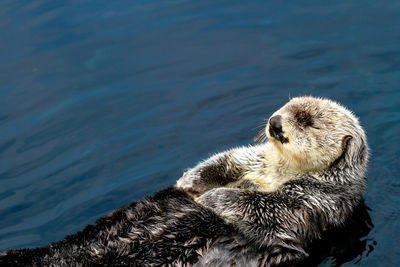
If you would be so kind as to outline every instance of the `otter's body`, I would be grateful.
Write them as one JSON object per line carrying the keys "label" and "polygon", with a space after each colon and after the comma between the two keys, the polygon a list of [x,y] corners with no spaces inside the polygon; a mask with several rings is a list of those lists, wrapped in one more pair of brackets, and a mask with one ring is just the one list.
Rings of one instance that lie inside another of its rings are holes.
{"label": "otter's body", "polygon": [[199,203],[211,209],[233,225],[258,249],[269,251],[267,264],[279,264],[301,259],[307,255],[306,248],[310,241],[318,239],[324,230],[342,225],[361,201],[366,185],[365,175],[368,158],[368,149],[366,137],[355,116],[345,108],[330,100],[310,97],[299,97],[292,100],[272,115],[265,130],[269,142],[260,145],[233,149],[216,155],[187,171],[177,182],[177,186],[206,192],[197,199]]}
{"label": "otter's body", "polygon": [[168,189],[117,211],[88,227],[84,231],[42,249],[10,251],[0,258],[0,262],[11,263],[58,265],[116,265],[149,266],[166,265],[181,266],[186,265],[207,266],[264,266],[293,264],[307,257],[307,248],[311,242],[319,239],[324,231],[344,224],[361,202],[366,185],[365,176],[368,158],[368,148],[365,135],[356,118],[350,111],[330,100],[308,97],[299,97],[292,100],[270,117],[265,133],[270,141],[260,145],[238,148],[218,154],[190,169],[177,181],[177,188]]}

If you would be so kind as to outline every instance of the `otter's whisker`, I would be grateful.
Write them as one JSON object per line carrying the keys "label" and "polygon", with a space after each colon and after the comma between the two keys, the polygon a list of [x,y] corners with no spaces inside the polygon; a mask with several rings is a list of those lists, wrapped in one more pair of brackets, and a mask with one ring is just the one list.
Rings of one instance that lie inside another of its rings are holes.
{"label": "otter's whisker", "polygon": [[254,139],[254,141],[257,141],[259,143],[263,143],[266,139],[267,138],[265,134],[265,131],[263,130],[262,129]]}

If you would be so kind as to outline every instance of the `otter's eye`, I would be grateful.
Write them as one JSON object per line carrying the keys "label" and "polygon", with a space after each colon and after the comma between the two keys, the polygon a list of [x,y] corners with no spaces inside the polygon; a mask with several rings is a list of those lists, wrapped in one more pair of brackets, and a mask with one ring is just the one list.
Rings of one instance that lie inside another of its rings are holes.
{"label": "otter's eye", "polygon": [[313,125],[312,116],[308,113],[303,111],[299,111],[295,114],[295,118],[297,122],[303,126],[311,126]]}

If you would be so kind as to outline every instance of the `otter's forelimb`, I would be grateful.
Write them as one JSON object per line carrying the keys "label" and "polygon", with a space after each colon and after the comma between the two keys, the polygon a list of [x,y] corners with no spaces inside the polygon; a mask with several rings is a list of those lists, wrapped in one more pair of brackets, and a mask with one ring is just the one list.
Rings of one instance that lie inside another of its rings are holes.
{"label": "otter's forelimb", "polygon": [[242,147],[233,149],[217,154],[206,160],[200,163],[195,167],[186,171],[183,175],[177,182],[177,186],[183,188],[189,188],[194,190],[205,191],[215,188],[221,187],[233,182],[240,180],[249,170],[256,169],[258,164],[260,169],[264,162],[265,154],[267,150],[265,145],[256,145],[258,146]]}

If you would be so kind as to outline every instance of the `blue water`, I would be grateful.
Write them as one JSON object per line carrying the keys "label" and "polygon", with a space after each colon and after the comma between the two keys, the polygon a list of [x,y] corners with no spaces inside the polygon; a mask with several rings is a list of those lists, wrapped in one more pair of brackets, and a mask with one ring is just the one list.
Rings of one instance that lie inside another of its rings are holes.
{"label": "blue water", "polygon": [[[215,152],[236,146],[252,143],[265,119],[292,97],[300,95],[324,96],[337,100],[355,112],[366,130],[372,151],[368,175],[369,186],[365,197],[373,225],[361,241],[366,245],[360,254],[347,260],[347,265],[358,264],[364,266],[397,266],[400,262],[400,182],[399,178],[400,164],[400,2],[394,1],[202,1],[56,1],[52,0],[20,1],[2,0],[0,4],[0,251],[15,248],[43,246],[75,232],[113,210],[173,184],[183,171]],[[328,267],[332,259],[327,257],[323,263]]]}

